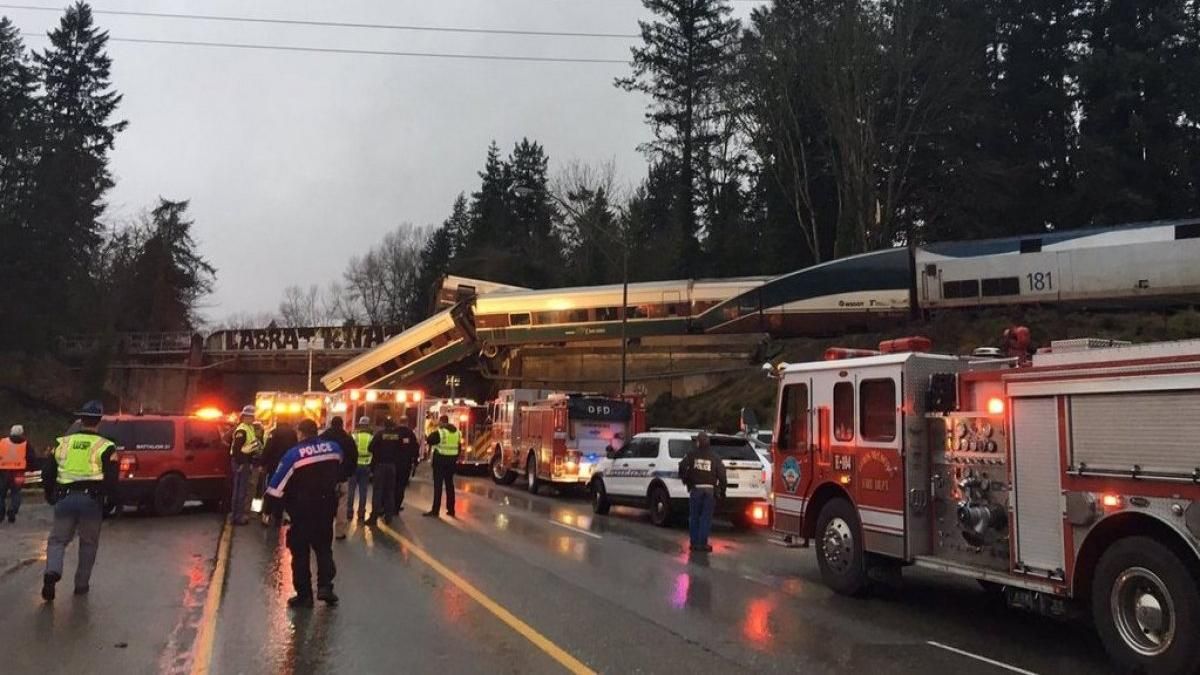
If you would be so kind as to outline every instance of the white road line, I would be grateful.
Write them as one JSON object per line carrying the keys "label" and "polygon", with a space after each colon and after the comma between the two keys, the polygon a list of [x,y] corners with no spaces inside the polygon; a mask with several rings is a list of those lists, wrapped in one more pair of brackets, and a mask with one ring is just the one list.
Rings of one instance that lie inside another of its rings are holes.
{"label": "white road line", "polygon": [[595,539],[602,539],[603,537],[594,533],[553,520],[547,521],[552,524]]}
{"label": "white road line", "polygon": [[927,644],[951,652],[995,666],[1006,670],[1024,675],[1037,675],[1037,673],[1014,666],[979,655],[960,649],[933,641],[927,641]]}

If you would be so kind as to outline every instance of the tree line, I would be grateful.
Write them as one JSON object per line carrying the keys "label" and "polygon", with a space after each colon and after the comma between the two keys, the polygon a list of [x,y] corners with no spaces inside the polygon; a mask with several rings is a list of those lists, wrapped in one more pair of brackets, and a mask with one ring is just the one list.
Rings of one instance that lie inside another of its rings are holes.
{"label": "tree line", "polygon": [[216,270],[197,252],[187,212],[188,202],[163,199],[131,223],[105,225],[105,196],[114,184],[108,166],[115,139],[128,123],[114,118],[122,97],[110,85],[111,60],[106,51],[108,35],[95,26],[89,5],[80,2],[67,7],[57,27],[48,33],[49,46],[41,51],[28,51],[15,24],[0,16],[0,244],[5,255],[4,283],[0,284],[0,313],[10,320],[11,329],[0,333],[1,348],[41,350],[51,345],[53,337],[66,334],[189,330],[196,324],[198,300],[211,290]]}
{"label": "tree line", "polygon": [[[348,299],[389,295],[389,304],[357,312],[378,323],[410,323],[427,313],[430,287],[446,271],[531,287],[619,282],[622,246],[628,246],[630,280],[778,274],[837,257],[913,242],[977,238],[1197,215],[1200,203],[1200,4],[1192,0],[775,0],[740,23],[724,0],[643,0],[654,18],[641,23],[642,42],[631,51],[631,73],[614,81],[618,88],[648,95],[647,173],[633,189],[619,190],[609,166],[569,165],[549,179],[547,152],[535,141],[521,140],[505,157],[495,143],[487,150],[477,189],[456,199],[447,218],[417,251],[420,231],[407,227],[405,255],[392,255],[389,242],[350,264]],[[376,259],[408,262],[418,257],[403,285],[389,284],[377,274],[360,274]]]}

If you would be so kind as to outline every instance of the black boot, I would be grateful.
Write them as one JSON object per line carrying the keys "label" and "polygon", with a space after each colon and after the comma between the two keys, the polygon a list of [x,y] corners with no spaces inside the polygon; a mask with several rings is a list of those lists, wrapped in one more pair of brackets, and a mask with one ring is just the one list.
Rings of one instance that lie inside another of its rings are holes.
{"label": "black boot", "polygon": [[43,586],[41,592],[42,598],[46,601],[52,601],[55,597],[55,585],[60,580],[61,576],[56,573],[51,572],[44,574]]}
{"label": "black boot", "polygon": [[316,598],[322,601],[329,605],[334,605],[338,604],[339,600],[338,596],[334,592],[332,586],[326,586],[322,587],[318,587]]}
{"label": "black boot", "polygon": [[296,608],[310,608],[314,606],[314,602],[311,595],[304,595],[298,593],[298,594],[288,599],[287,604],[289,607]]}

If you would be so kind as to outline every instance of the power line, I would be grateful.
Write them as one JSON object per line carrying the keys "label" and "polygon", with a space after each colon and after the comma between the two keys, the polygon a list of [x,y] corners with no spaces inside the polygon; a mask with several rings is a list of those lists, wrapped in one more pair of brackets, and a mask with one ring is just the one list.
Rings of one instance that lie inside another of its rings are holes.
{"label": "power line", "polygon": [[[126,38],[109,36],[108,40],[115,42],[158,45],[183,46],[273,51],[407,57],[446,58],[451,59],[558,63],[604,64],[628,64],[628,60],[593,58],[526,56],[514,55],[476,54],[417,52],[292,46],[176,40],[166,40],[139,38]],[[24,37],[45,38],[45,33],[21,32]]]}
{"label": "power line", "polygon": [[[234,16],[162,13],[143,11],[109,10],[92,9],[93,14],[134,17],[201,21],[346,28],[456,33],[548,37],[605,38],[632,39],[641,38],[640,34],[627,34],[615,33],[478,28],[448,27],[371,23],[326,21],[273,18],[239,17]],[[0,4],[0,9],[28,10],[61,13],[61,8],[13,4]]]}

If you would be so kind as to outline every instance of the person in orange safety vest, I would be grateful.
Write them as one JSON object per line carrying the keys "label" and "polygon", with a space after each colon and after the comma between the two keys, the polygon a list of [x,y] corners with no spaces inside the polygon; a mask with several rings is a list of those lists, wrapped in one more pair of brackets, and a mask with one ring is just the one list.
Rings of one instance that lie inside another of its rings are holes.
{"label": "person in orange safety vest", "polygon": [[23,427],[19,424],[12,426],[9,436],[0,440],[0,518],[6,518],[8,523],[14,523],[21,504],[21,492],[24,486],[26,469],[34,462],[34,455],[31,444],[26,440]]}

